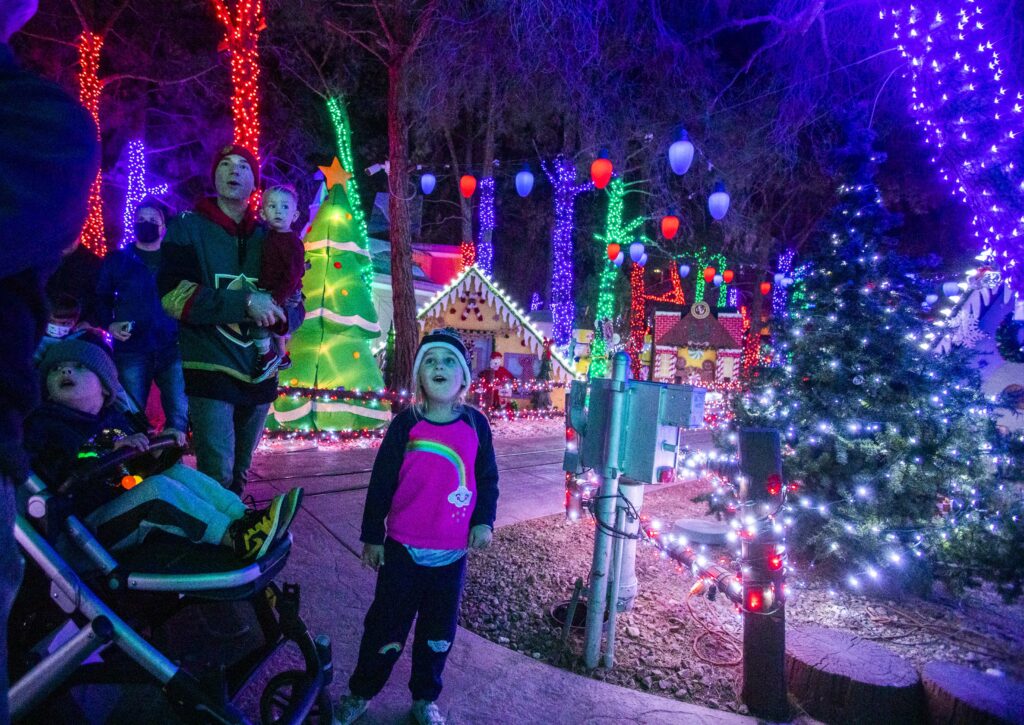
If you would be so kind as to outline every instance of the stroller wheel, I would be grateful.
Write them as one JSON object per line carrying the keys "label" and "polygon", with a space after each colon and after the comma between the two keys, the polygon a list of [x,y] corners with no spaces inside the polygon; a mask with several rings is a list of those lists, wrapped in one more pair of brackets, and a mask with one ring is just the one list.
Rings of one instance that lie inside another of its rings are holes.
{"label": "stroller wheel", "polygon": [[[288,670],[272,677],[264,689],[260,701],[260,709],[261,721],[263,725],[275,725],[280,722],[282,716],[291,703],[294,695],[295,685],[305,677],[305,673],[297,670]],[[310,725],[330,725],[332,721],[332,705],[328,691],[325,686],[318,695],[317,699],[304,722]]]}

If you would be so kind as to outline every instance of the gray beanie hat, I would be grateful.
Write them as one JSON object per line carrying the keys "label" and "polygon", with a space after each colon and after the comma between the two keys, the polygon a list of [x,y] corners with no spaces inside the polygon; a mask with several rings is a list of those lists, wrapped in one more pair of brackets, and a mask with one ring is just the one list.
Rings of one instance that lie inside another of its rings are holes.
{"label": "gray beanie hat", "polygon": [[122,387],[119,381],[115,364],[109,355],[100,346],[78,339],[66,339],[49,346],[46,350],[39,366],[45,384],[45,378],[54,367],[62,363],[71,362],[79,363],[97,375],[105,391],[112,397],[119,397],[122,393]]}

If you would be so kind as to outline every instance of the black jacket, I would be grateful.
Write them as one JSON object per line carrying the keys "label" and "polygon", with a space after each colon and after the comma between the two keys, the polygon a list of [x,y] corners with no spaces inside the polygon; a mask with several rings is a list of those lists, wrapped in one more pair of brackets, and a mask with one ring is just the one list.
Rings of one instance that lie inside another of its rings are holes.
{"label": "black jacket", "polygon": [[95,323],[105,329],[114,321],[131,321],[135,323],[130,338],[123,342],[114,340],[114,353],[145,353],[157,351],[177,344],[178,330],[177,322],[166,314],[162,306],[155,275],[147,266],[133,244],[125,248],[109,253],[103,261],[98,280]]}

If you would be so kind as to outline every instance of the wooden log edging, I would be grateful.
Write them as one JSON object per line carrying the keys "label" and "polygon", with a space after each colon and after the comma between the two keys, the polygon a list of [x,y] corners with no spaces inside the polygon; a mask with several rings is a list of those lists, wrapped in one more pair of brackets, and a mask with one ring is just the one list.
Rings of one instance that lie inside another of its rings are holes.
{"label": "wooden log edging", "polygon": [[1016,725],[1024,722],[1024,683],[1005,677],[993,676],[960,664],[939,661],[926,664],[921,674],[928,713],[928,722],[949,725]]}
{"label": "wooden log edging", "polygon": [[828,723],[886,723],[891,725],[922,722],[924,717],[924,697],[920,678],[915,667],[908,661],[880,645],[848,633],[811,625],[791,625],[786,631],[786,680],[789,691],[809,714]]}

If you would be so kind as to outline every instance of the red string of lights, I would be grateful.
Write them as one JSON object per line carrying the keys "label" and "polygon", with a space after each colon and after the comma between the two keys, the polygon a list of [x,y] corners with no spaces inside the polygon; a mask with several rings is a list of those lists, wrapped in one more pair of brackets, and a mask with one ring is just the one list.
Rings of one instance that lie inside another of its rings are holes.
{"label": "red string of lights", "polygon": [[259,35],[266,27],[261,0],[239,0],[233,17],[224,0],[212,0],[217,19],[224,27],[226,32],[219,49],[229,53],[233,89],[232,100],[232,111],[234,123],[234,143],[249,150],[260,160],[259,81],[260,73],[258,51]]}
{"label": "red string of lights", "polygon": [[474,264],[476,259],[476,245],[471,241],[462,241],[460,247],[462,270],[465,270]]}
{"label": "red string of lights", "polygon": [[677,266],[673,263],[670,264],[670,278],[672,287],[670,291],[662,295],[647,295],[646,299],[649,301],[675,304],[682,305],[686,304],[680,277]]}
{"label": "red string of lights", "polygon": [[[78,37],[77,46],[79,53],[79,67],[80,101],[92,116],[96,125],[98,140],[100,135],[99,105],[103,84],[99,77],[100,56],[104,42],[103,36],[87,30]],[[80,235],[80,243],[96,255],[102,257],[106,252],[101,195],[102,175],[99,170],[90,188],[88,203],[88,215]]]}

